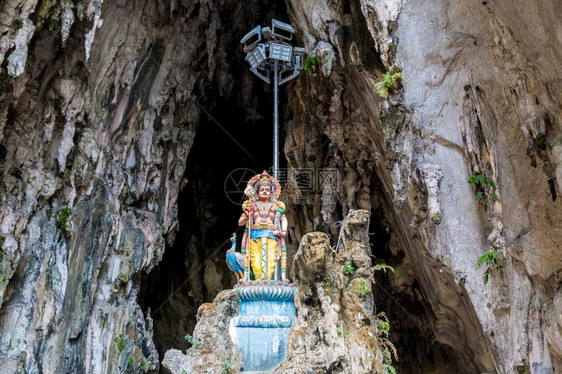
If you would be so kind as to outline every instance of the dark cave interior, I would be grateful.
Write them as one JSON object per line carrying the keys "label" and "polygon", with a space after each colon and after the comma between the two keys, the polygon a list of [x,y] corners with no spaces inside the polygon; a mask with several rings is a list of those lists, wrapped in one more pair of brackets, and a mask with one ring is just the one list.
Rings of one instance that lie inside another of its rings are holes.
{"label": "dark cave interior", "polygon": [[[221,94],[207,89],[194,104],[199,107],[200,117],[193,145],[186,162],[187,167],[184,176],[187,182],[179,196],[178,205],[179,230],[172,246],[167,245],[161,262],[148,274],[143,274],[140,281],[139,303],[144,311],[150,309],[154,324],[154,341],[161,359],[167,350],[173,348],[185,350],[191,345],[184,339],[186,334],[191,334],[196,322],[197,310],[202,303],[211,302],[221,290],[231,288],[236,282],[234,274],[227,268],[223,253],[230,247],[230,237],[236,230],[240,244],[243,229],[236,224],[240,215],[244,189],[247,182],[255,173],[270,169],[272,164],[273,112],[273,89],[250,72],[241,45],[236,43],[228,47],[228,54],[233,56],[229,70],[235,72],[230,94]],[[288,22],[288,17],[283,3],[261,4],[255,22],[257,24],[273,17]],[[283,149],[284,127],[284,111],[287,101],[287,84],[279,88],[280,149]],[[238,31],[238,41],[251,28],[243,26],[253,23],[251,18],[242,25],[236,23],[231,26]],[[285,167],[284,158],[280,156],[280,168]],[[244,101],[244,95],[250,98],[250,103]],[[225,13],[225,23],[230,19]]]}
{"label": "dark cave interior", "polygon": [[188,182],[180,194],[178,205],[179,231],[174,244],[166,248],[162,262],[141,281],[140,304],[144,309],[152,308],[154,323],[154,340],[161,357],[170,348],[186,349],[189,345],[183,336],[192,332],[198,307],[205,302],[211,302],[222,289],[233,288],[235,277],[226,266],[223,253],[230,247],[230,236],[237,231],[239,244],[243,228],[236,225],[241,212],[243,192],[247,182],[255,173],[271,167],[272,157],[271,151],[272,121],[267,114],[271,112],[272,101],[267,93],[261,96],[257,111],[266,114],[263,118],[255,121],[246,121],[243,108],[238,107],[234,99],[217,103],[210,116],[203,115],[192,148],[188,157],[185,177]]}
{"label": "dark cave interior", "polygon": [[374,272],[375,284],[373,288],[375,307],[375,314],[382,312],[388,317],[390,325],[389,339],[397,349],[398,355],[398,361],[394,365],[398,372],[418,374],[462,372],[454,361],[452,349],[438,342],[433,331],[433,325],[435,321],[431,307],[424,296],[424,292],[416,279],[408,259],[397,238],[400,234],[395,231],[395,227],[381,198],[385,193],[374,178],[373,185],[378,187],[372,189],[371,200],[372,204],[369,233],[373,265],[384,264],[391,266],[393,270],[381,270]]}

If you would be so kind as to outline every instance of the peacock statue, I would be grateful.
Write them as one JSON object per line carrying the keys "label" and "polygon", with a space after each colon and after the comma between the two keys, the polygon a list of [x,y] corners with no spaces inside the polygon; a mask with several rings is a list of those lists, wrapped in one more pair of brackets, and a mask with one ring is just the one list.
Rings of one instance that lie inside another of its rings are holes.
{"label": "peacock statue", "polygon": [[227,251],[225,256],[228,268],[234,272],[238,280],[243,279],[244,260],[242,254],[236,251],[236,233],[233,233],[231,239],[232,246]]}

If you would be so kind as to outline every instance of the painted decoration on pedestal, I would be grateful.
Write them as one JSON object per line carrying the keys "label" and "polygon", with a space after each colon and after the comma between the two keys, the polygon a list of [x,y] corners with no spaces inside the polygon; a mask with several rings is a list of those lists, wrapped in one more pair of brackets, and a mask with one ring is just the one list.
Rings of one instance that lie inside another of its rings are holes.
{"label": "painted decoration on pedestal", "polygon": [[295,313],[294,300],[296,289],[287,282],[267,280],[259,280],[255,281],[242,281],[235,289],[240,299],[240,314],[231,320],[230,333],[233,340],[239,346],[244,362],[244,371],[264,371],[274,369],[284,360],[287,355],[290,328],[295,320]]}

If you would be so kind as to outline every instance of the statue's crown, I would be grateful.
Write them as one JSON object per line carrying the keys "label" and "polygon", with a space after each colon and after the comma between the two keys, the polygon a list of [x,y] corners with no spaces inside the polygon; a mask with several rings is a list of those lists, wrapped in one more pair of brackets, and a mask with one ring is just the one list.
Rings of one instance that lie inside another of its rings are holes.
{"label": "statue's crown", "polygon": [[272,193],[271,201],[277,201],[281,193],[281,186],[279,182],[275,178],[270,175],[264,170],[261,174],[256,175],[250,179],[247,185],[247,189],[249,188],[253,189],[251,191],[257,201],[257,192],[259,189],[259,187],[263,185],[271,187]]}
{"label": "statue's crown", "polygon": [[257,186],[258,188],[265,185],[266,186],[272,187],[272,182],[265,176],[261,178],[257,184]]}

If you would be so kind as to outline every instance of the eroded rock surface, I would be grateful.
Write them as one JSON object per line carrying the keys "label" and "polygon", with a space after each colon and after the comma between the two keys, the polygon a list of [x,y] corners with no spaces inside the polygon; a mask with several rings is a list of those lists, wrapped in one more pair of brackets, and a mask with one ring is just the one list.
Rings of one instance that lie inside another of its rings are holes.
{"label": "eroded rock surface", "polygon": [[[541,372],[560,365],[555,344],[547,342],[544,333],[557,334],[555,328],[541,317],[544,303],[559,291],[562,272],[560,188],[558,173],[562,92],[554,88],[560,81],[560,44],[558,33],[560,5],[556,2],[507,1],[451,3],[419,0],[407,1],[386,0],[373,2],[329,3],[324,10],[315,10],[314,2],[303,1],[290,9],[310,48],[325,42],[334,47],[333,60],[316,54],[319,64],[329,63],[330,75],[322,69],[297,82],[293,123],[285,149],[291,168],[337,168],[340,172],[339,182],[321,190],[335,196],[343,211],[359,207],[378,211],[380,239],[386,241],[373,253],[401,269],[405,279],[389,281],[394,295],[406,309],[422,305],[421,320],[395,307],[397,324],[433,338],[427,349],[439,351],[437,360],[462,372],[493,371],[507,373],[517,370]],[[338,204],[329,203],[292,210],[295,234],[319,228],[337,234]],[[482,280],[483,269],[474,270],[478,257],[492,250],[504,254],[503,277],[496,271],[485,286]],[[402,71],[402,88],[384,98],[379,96],[374,85],[391,66]],[[478,188],[466,182],[474,172],[482,173],[497,186],[497,203],[487,194],[476,204]],[[423,361],[424,354],[416,354],[407,370],[425,372],[438,369]],[[368,54],[373,48],[378,52],[380,64]]]}
{"label": "eroded rock surface", "polygon": [[173,243],[177,228],[177,201],[181,186],[185,185],[184,173],[206,89],[211,84],[227,96],[232,88],[224,46],[231,45],[233,28],[222,29],[220,17],[236,17],[245,10],[233,3],[234,9],[220,2],[100,1],[71,2],[12,0],[0,3],[0,234],[3,238],[0,281],[0,367],[27,372],[72,373],[157,372],[159,364],[152,337],[152,319],[136,304],[141,273],[150,272],[162,258],[166,242]]}
{"label": "eroded rock surface", "polygon": [[382,358],[383,336],[379,332],[378,320],[374,313],[375,309],[372,292],[373,271],[371,261],[368,235],[369,221],[369,212],[365,210],[357,210],[349,213],[344,222],[342,241],[336,253],[325,233],[313,232],[304,236],[294,260],[296,279],[298,290],[295,300],[297,318],[291,330],[289,341],[289,352],[286,360],[275,370],[281,373],[369,373],[382,372]]}
{"label": "eroded rock surface", "polygon": [[220,293],[212,303],[204,303],[199,309],[197,317],[198,322],[191,337],[192,345],[184,354],[179,350],[173,349],[166,352],[162,365],[170,374],[195,373],[220,373],[229,368],[236,372],[242,369],[242,357],[238,348],[231,339],[229,332],[231,319],[238,314],[238,295],[232,290],[225,290]]}

